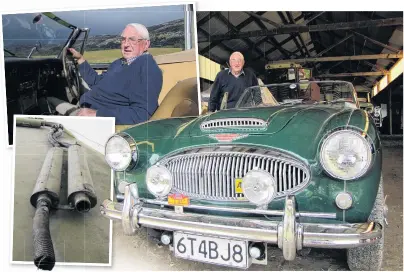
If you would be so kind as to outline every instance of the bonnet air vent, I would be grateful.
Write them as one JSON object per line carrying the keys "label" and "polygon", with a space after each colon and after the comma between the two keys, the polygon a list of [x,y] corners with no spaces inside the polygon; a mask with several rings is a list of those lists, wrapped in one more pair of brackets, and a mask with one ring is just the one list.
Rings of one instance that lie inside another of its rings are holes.
{"label": "bonnet air vent", "polygon": [[224,118],[226,119],[222,119],[212,120],[206,121],[201,124],[201,130],[205,130],[226,129],[262,129],[266,128],[267,124],[267,122],[263,120],[254,118]]}

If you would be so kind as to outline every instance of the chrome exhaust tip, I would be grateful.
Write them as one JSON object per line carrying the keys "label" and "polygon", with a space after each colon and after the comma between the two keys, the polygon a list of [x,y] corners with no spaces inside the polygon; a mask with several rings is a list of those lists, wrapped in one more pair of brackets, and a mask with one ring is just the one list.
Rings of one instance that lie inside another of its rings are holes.
{"label": "chrome exhaust tip", "polygon": [[88,212],[91,208],[91,203],[87,195],[84,193],[78,192],[80,193],[75,194],[73,202],[74,208],[79,212],[83,213]]}

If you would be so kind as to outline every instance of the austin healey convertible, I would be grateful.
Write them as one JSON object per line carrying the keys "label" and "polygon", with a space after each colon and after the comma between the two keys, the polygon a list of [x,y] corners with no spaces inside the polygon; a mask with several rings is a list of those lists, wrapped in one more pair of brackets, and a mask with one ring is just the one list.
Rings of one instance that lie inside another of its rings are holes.
{"label": "austin healey convertible", "polygon": [[115,173],[115,200],[105,200],[101,206],[101,214],[107,218],[121,221],[124,233],[134,236],[141,227],[148,228],[158,233],[161,244],[167,245],[176,257],[244,269],[248,268],[252,263],[267,264],[267,246],[277,246],[282,251],[285,260],[292,261],[306,248],[346,249],[348,267],[353,270],[379,270],[382,265],[385,218],[387,211],[383,192],[381,143],[375,124],[366,111],[360,109],[356,93],[351,83],[340,81],[294,83],[250,87],[246,89],[235,108],[223,110],[196,117],[171,118],[146,122],[112,135],[106,144],[105,159]]}

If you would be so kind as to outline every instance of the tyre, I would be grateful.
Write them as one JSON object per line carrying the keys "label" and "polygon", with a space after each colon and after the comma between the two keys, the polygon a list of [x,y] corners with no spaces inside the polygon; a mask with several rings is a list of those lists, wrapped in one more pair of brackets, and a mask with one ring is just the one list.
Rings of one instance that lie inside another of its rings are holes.
{"label": "tyre", "polygon": [[383,259],[384,237],[384,230],[385,226],[384,221],[384,200],[383,183],[383,179],[381,178],[379,187],[374,206],[371,213],[369,217],[369,221],[373,221],[382,225],[382,236],[380,240],[371,245],[362,247],[353,248],[347,250],[347,262],[350,270],[366,270],[366,271],[370,270],[374,271],[377,270],[381,270],[382,263]]}

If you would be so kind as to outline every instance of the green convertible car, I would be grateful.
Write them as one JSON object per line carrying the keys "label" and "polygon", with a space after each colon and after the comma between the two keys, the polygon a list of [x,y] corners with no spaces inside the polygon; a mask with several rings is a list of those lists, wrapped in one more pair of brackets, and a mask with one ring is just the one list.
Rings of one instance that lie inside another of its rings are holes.
{"label": "green convertible car", "polygon": [[267,246],[278,246],[286,260],[291,261],[305,248],[325,248],[346,249],[349,268],[353,270],[380,270],[382,265],[384,229],[387,210],[383,193],[381,143],[375,124],[366,111],[360,109],[356,93],[351,83],[340,81],[322,81],[297,84],[290,83],[251,87],[245,90],[236,107],[196,117],[171,118],[146,122],[114,134],[106,144],[105,159],[115,173],[115,201],[105,200],[101,207],[101,214],[107,218],[121,221],[126,235],[134,235],[142,227],[148,228],[159,234],[159,240],[171,250],[176,257],[245,269],[253,263],[267,264]]}

